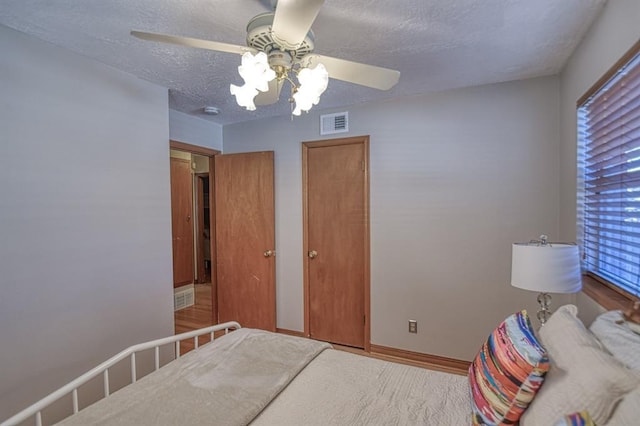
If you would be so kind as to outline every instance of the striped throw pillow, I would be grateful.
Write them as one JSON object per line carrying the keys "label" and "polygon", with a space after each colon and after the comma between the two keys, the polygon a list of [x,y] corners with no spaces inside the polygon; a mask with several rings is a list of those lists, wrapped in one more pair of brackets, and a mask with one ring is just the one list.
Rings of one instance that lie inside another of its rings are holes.
{"label": "striped throw pillow", "polygon": [[549,367],[549,362],[546,351],[537,341],[527,313],[523,310],[508,317],[492,332],[470,366],[469,375],[471,394],[473,425],[507,425],[516,424],[542,384]]}

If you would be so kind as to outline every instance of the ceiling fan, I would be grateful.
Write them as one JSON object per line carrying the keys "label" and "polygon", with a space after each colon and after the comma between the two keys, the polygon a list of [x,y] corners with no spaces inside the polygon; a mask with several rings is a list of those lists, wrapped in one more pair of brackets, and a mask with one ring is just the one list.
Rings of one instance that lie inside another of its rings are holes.
{"label": "ceiling fan", "polygon": [[389,90],[399,81],[400,71],[398,71],[317,54],[313,53],[315,46],[314,34],[310,29],[325,0],[271,0],[275,7],[275,12],[263,13],[252,18],[247,25],[247,46],[242,46],[213,41],[170,35],[131,30],[131,35],[141,39],[155,41],[242,55],[242,64],[238,69],[245,82],[244,86],[230,85],[230,90],[239,105],[253,111],[256,105],[268,105],[278,102],[284,81],[289,81],[292,94],[288,101],[296,106],[292,113],[297,116],[303,111],[307,111],[319,102],[319,97],[327,87],[328,77],[381,90]]}

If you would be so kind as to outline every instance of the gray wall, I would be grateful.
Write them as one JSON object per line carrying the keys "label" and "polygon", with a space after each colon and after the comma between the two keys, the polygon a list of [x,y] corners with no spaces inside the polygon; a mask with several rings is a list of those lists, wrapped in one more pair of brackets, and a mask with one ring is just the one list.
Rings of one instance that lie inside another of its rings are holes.
{"label": "gray wall", "polygon": [[[468,360],[473,357],[482,341],[502,318],[523,307],[536,312],[535,294],[510,287],[511,242],[528,240],[544,232],[557,238],[559,201],[558,182],[559,110],[557,78],[551,77],[450,91],[349,108],[350,132],[341,136],[371,135],[371,269],[372,343],[381,345]],[[292,121],[288,117],[224,126],[224,153],[274,149],[276,168],[277,327],[301,331],[303,327],[301,141],[319,140],[319,114],[316,110]],[[408,318],[419,320],[419,334],[407,334]]]}
{"label": "gray wall", "polygon": [[222,126],[218,124],[174,110],[169,110],[169,117],[170,139],[191,144],[210,148],[218,150],[222,150]]}
{"label": "gray wall", "polygon": [[[560,76],[561,127],[560,154],[560,235],[562,240],[576,241],[576,192],[577,170],[576,165],[577,139],[576,102],[623,55],[640,37],[640,0],[609,0],[581,43],[572,55]],[[593,306],[594,302],[583,294],[577,294],[577,303],[582,319],[589,324],[598,312]]]}
{"label": "gray wall", "polygon": [[170,210],[168,97],[167,90],[7,28],[0,25],[0,133],[0,333],[0,420],[5,418],[131,344],[173,334]]}

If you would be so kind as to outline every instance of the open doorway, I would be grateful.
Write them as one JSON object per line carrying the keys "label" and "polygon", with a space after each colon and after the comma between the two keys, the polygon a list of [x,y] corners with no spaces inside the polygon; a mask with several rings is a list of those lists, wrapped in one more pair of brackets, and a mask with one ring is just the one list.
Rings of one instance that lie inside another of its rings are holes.
{"label": "open doorway", "polygon": [[[196,239],[196,268],[197,272],[196,283],[211,283],[211,226],[209,200],[210,195],[209,184],[209,172],[197,172],[195,176],[195,205],[197,212],[197,228],[195,233]],[[206,159],[206,157],[195,155],[193,157]]]}
{"label": "open doorway", "polygon": [[[191,285],[194,304],[175,312],[176,333],[204,327],[222,321],[235,320],[246,326],[271,330],[276,330],[275,279],[275,211],[274,186],[274,152],[256,152],[221,155],[217,151],[172,141],[169,147],[177,152],[173,155],[187,155],[192,187],[176,193],[176,197],[186,194],[194,197],[183,204],[193,206],[191,211],[181,211],[176,214],[176,223],[191,227],[193,240],[190,252],[183,255],[193,259],[181,261],[191,266],[186,285]],[[209,165],[208,170],[199,167],[199,162],[207,163],[201,157],[207,157]],[[179,246],[183,237],[174,235],[175,247]],[[185,287],[182,283],[175,291],[182,291]],[[208,172],[208,190],[206,187]],[[190,251],[183,247],[183,252]]]}
{"label": "open doorway", "polygon": [[212,193],[213,183],[213,157],[218,151],[178,142],[171,141],[170,147],[172,219],[172,236],[174,292],[174,317],[176,334],[214,324],[217,317],[215,299],[215,244],[215,231],[214,198]]}

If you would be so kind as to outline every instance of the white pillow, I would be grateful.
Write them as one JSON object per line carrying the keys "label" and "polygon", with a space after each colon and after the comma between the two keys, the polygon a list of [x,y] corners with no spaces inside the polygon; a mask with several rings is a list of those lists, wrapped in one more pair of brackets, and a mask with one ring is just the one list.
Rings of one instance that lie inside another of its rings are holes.
{"label": "white pillow", "polygon": [[622,364],[601,348],[596,338],[588,331],[577,317],[577,308],[572,305],[565,305],[557,310],[539,332],[543,346],[547,349],[551,365],[542,387],[521,419],[521,426],[553,426],[555,421],[568,413],[588,411],[596,424],[604,424],[608,421],[617,402],[638,385],[639,378],[634,375]]}
{"label": "white pillow", "polygon": [[633,426],[639,424],[640,414],[640,387],[627,394],[617,406],[612,416],[605,426]]}
{"label": "white pillow", "polygon": [[640,324],[634,322],[628,321],[626,323],[629,328],[635,333],[640,335]]}
{"label": "white pillow", "polygon": [[[602,350],[604,347],[595,336],[588,330],[577,316],[578,309],[575,305],[568,304],[560,307],[554,312],[545,325],[540,328],[538,332],[542,342],[545,347],[550,346],[563,349],[566,347],[579,346],[591,347]],[[556,363],[570,364],[575,356],[571,350],[557,350],[554,356]]]}
{"label": "white pillow", "polygon": [[635,333],[624,319],[623,315],[621,311],[609,311],[598,316],[593,322],[589,328],[592,333],[596,336],[608,351],[616,358],[630,368],[640,370],[640,335]]}

